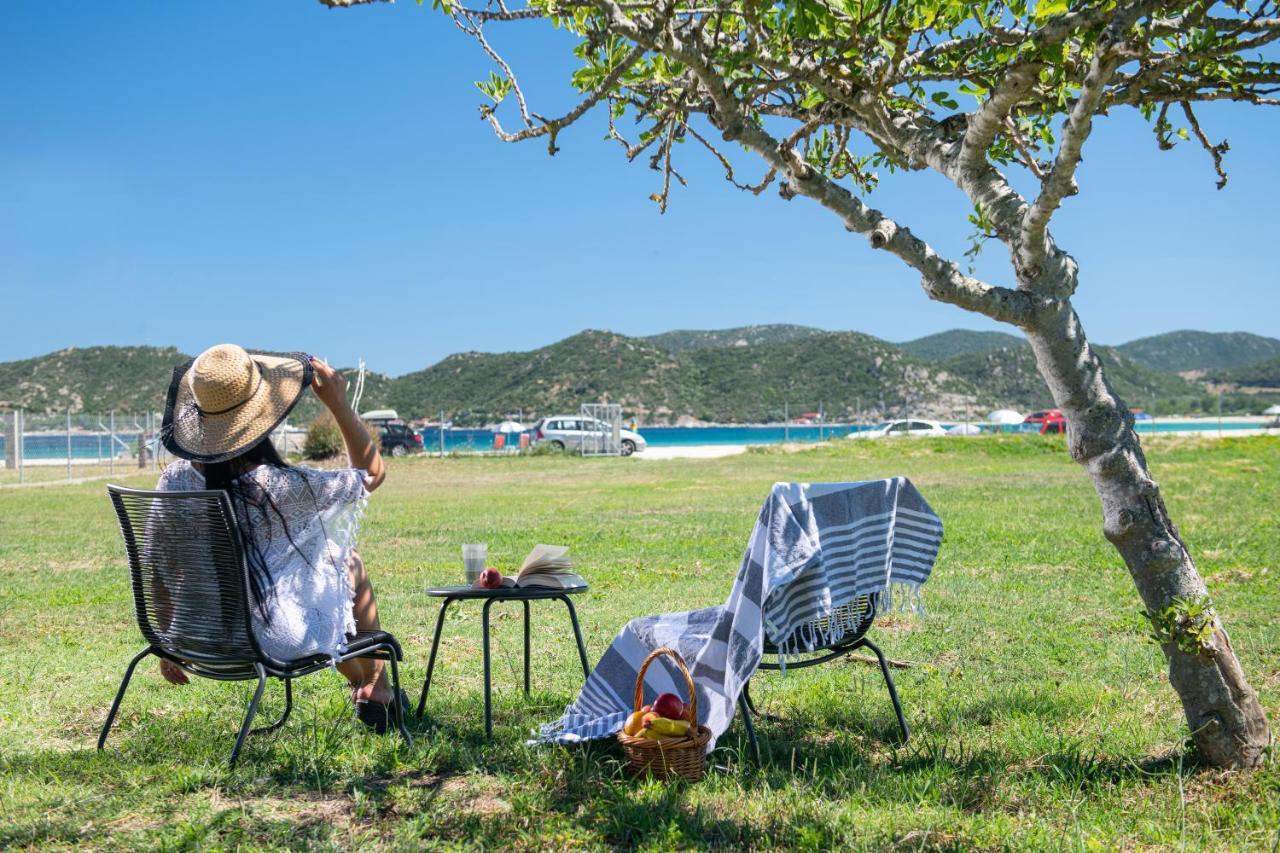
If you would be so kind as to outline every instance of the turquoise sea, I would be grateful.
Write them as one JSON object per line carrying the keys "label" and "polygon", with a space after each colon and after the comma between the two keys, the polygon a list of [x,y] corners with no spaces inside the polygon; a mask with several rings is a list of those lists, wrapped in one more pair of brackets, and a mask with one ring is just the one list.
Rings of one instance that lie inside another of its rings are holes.
{"label": "turquoise sea", "polygon": [[[650,447],[675,446],[759,444],[775,444],[785,442],[815,442],[835,437],[843,437],[857,431],[869,429],[868,425],[833,424],[824,426],[792,426],[784,428],[780,425],[683,427],[643,427],[638,430]],[[488,430],[472,429],[445,430],[445,451],[487,450],[493,447],[494,433]],[[1189,422],[1165,423],[1158,421],[1137,423],[1138,433],[1155,433],[1177,431],[1193,431],[1216,432],[1219,428],[1216,420]],[[429,451],[439,450],[439,431],[434,428],[420,430],[425,448]],[[1260,424],[1225,422],[1221,427],[1224,433],[1241,429],[1256,429]],[[507,442],[511,445],[517,444],[518,436],[508,435]],[[979,425],[987,432],[989,425]]]}
{"label": "turquoise sea", "polygon": [[[752,444],[777,444],[785,440],[795,442],[815,442],[867,429],[866,425],[833,424],[824,426],[784,426],[778,425],[683,427],[646,427],[639,431],[649,445],[655,447],[676,446]],[[105,462],[114,452],[117,458],[131,454],[136,450],[138,433],[116,433],[114,445],[108,434],[73,434],[71,438],[72,458],[79,460],[100,459]],[[27,460],[67,459],[67,439],[65,434],[32,434],[25,437],[24,449]],[[481,429],[447,429],[445,433],[445,449],[449,452],[481,451],[493,449],[494,432]],[[1169,423],[1159,422],[1139,422],[1137,428],[1140,433],[1156,433],[1174,431],[1200,431],[1211,433],[1220,429],[1217,420]],[[436,451],[439,447],[439,434],[436,428],[420,430],[427,451]],[[1256,423],[1225,422],[1221,426],[1222,432],[1259,427]],[[510,445],[518,444],[518,437],[510,434],[507,439]],[[4,439],[0,435],[0,453],[4,453]]]}

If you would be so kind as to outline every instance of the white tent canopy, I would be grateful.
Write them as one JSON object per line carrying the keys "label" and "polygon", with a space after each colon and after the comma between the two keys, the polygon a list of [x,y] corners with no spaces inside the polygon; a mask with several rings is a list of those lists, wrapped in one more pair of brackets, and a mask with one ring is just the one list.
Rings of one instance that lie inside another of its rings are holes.
{"label": "white tent canopy", "polygon": [[1280,405],[1273,405],[1264,410],[1263,413],[1264,415],[1275,416],[1280,416]]}
{"label": "white tent canopy", "polygon": [[1006,425],[1021,424],[1024,420],[1024,416],[1016,411],[1008,409],[999,409],[989,413],[987,420],[993,424]]}
{"label": "white tent canopy", "polygon": [[526,427],[518,422],[510,420],[507,420],[500,423],[495,427],[495,431],[501,433],[517,433],[525,431]]}

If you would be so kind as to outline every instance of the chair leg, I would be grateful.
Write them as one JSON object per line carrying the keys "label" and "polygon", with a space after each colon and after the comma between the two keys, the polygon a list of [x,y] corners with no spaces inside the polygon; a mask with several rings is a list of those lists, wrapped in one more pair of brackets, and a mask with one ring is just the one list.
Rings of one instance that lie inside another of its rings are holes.
{"label": "chair leg", "polygon": [[138,663],[153,652],[149,646],[133,658],[127,668],[98,739],[97,749],[102,750],[130,681]]}
{"label": "chair leg", "polygon": [[405,741],[407,746],[412,746],[413,740],[406,726],[405,709],[400,702],[401,690],[398,668],[398,649],[389,645],[383,646],[388,650],[393,696],[392,708],[395,721],[400,734]]}
{"label": "chair leg", "polygon": [[277,730],[285,724],[291,713],[293,705],[291,683],[292,679],[284,678],[286,706],[282,715],[276,722],[270,725],[253,729],[248,733],[251,735],[266,734]]}
{"label": "chair leg", "polygon": [[258,684],[240,729],[229,760],[229,768],[233,769],[237,762],[243,744],[249,732],[251,723],[256,713],[265,688],[267,676],[262,664],[255,664],[255,668],[258,674]]}
{"label": "chair leg", "polygon": [[743,685],[742,696],[748,709],[759,716],[759,712],[752,699],[749,692],[750,681],[749,680]]}
{"label": "chair leg", "polygon": [[759,745],[751,716],[751,710],[749,706],[749,702],[746,698],[744,684],[744,692],[739,696],[738,703],[739,711],[745,725],[751,750],[757,767],[762,765]]}
{"label": "chair leg", "polygon": [[901,732],[903,744],[907,742],[910,736],[909,728],[905,719],[887,661],[880,648],[870,640],[863,638],[862,644],[871,649],[877,658],[890,696]]}

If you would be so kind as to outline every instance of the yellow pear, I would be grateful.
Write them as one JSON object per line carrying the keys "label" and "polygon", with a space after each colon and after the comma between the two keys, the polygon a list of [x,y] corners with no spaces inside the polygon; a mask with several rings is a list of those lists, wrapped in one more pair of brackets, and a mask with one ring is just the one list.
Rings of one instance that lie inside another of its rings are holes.
{"label": "yellow pear", "polygon": [[640,735],[643,729],[643,721],[644,713],[641,711],[635,711],[627,719],[623,727],[624,734],[634,737]]}

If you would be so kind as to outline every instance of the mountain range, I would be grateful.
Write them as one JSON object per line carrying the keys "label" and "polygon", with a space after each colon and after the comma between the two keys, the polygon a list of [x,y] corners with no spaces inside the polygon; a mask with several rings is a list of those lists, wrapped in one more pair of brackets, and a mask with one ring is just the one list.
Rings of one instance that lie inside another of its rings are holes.
{"label": "mountain range", "polygon": [[[857,332],[834,332],[796,325],[762,325],[723,330],[681,330],[640,338],[592,329],[529,352],[453,354],[426,368],[397,377],[368,370],[360,408],[392,407],[411,419],[444,416],[460,424],[480,424],[518,413],[526,417],[576,410],[582,402],[620,402],[626,415],[649,423],[774,421],[823,408],[830,420],[897,414],[948,417],[979,417],[995,407],[1038,408],[1051,404],[1028,345],[1019,337],[999,332],[953,330],[897,344]],[[1226,388],[1225,409],[1248,409],[1280,392],[1280,340],[1250,334],[1183,331],[1136,340],[1116,347],[1095,346],[1117,391],[1132,405],[1155,408],[1166,413],[1205,410],[1217,401],[1208,392]],[[0,365],[0,408],[20,407],[36,412],[159,411],[173,366],[188,357],[173,348],[122,346],[69,349]],[[293,415],[295,423],[319,413],[319,403],[308,394]]]}

